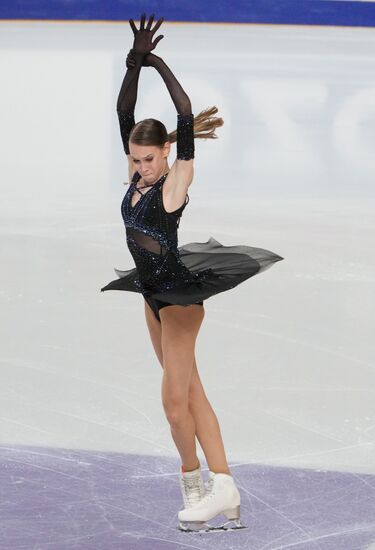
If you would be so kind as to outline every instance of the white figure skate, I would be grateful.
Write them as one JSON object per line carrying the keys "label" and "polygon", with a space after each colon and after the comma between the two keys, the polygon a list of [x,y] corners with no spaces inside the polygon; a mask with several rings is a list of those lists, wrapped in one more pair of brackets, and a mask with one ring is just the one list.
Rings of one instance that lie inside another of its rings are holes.
{"label": "white figure skate", "polygon": [[[209,471],[209,478],[207,484],[207,490],[205,496],[197,503],[191,507],[178,511],[178,517],[180,521],[179,529],[183,531],[208,531],[223,530],[242,529],[247,527],[241,524],[240,517],[240,494],[231,475],[223,473],[216,473]],[[223,524],[217,527],[212,526],[206,522],[220,514],[224,514],[228,520]]]}
{"label": "white figure skate", "polygon": [[180,481],[180,485],[184,504],[185,508],[189,508],[193,506],[198,503],[205,495],[205,488],[201,472],[201,465],[197,469],[188,472],[184,472],[181,466]]}

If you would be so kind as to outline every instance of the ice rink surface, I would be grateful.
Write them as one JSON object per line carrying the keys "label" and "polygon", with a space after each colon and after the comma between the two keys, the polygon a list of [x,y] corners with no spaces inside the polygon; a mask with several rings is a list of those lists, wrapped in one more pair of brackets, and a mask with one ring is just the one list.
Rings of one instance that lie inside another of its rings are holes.
{"label": "ice rink surface", "polygon": [[[134,265],[126,244],[120,208],[128,175],[114,108],[132,38],[128,23],[80,23],[4,22],[0,24],[1,109],[0,294],[1,302],[0,471],[1,550],[148,549],[369,550],[375,542],[375,259],[375,29],[234,25],[163,24],[164,38],[155,51],[170,66],[191,99],[194,114],[215,104],[226,124],[217,130],[218,140],[196,140],[195,178],[180,226],[179,243],[206,242],[211,235],[224,245],[243,244],[269,249],[286,258],[270,270],[204,302],[206,316],[196,343],[197,365],[208,396],[219,418],[230,468],[241,493],[241,516],[248,530],[194,536],[176,531],[177,513],[183,506],[178,484],[179,460],[162,407],[160,390],[162,371],[149,340],[141,295],[116,291],[101,293],[100,288],[116,277],[112,268],[129,269]],[[152,116],[164,121],[169,132],[176,128],[176,111],[160,76],[151,68],[143,68],[140,78],[135,120]],[[205,458],[198,445],[198,454],[207,478]]]}

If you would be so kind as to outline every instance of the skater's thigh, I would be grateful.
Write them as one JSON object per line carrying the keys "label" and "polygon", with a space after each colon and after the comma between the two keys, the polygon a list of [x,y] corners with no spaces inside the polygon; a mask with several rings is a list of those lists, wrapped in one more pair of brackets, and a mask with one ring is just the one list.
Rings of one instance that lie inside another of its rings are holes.
{"label": "skater's thigh", "polygon": [[166,359],[166,354],[170,354],[179,353],[184,350],[189,350],[193,354],[194,352],[195,342],[205,314],[203,305],[192,304],[187,306],[177,305],[170,305],[159,310],[161,322],[162,330],[161,340],[164,359]]}
{"label": "skater's thigh", "polygon": [[[153,311],[149,304],[144,299],[145,309],[145,317],[153,347],[156,355],[162,368],[163,368],[163,355],[161,338],[162,336],[162,324],[157,320]],[[194,353],[190,384],[189,388],[192,399],[195,399],[202,395],[204,392],[197,368],[195,357],[195,351]],[[197,306],[202,308],[202,306]]]}
{"label": "skater's thigh", "polygon": [[161,323],[157,320],[153,311],[149,304],[144,299],[145,310],[146,324],[147,324],[151,340],[153,347],[161,367],[163,367],[163,355],[161,341],[162,328]]}
{"label": "skater's thigh", "polygon": [[189,398],[189,388],[191,381],[194,359],[196,338],[203,319],[204,313],[203,307],[199,305],[194,304],[186,307],[178,305],[173,305],[163,308],[159,311],[162,327],[161,342],[162,346],[164,374],[162,387],[163,403],[166,407],[173,403],[180,407],[188,404]]}
{"label": "skater's thigh", "polygon": [[178,305],[171,305],[160,310],[160,315],[162,328],[161,341],[163,357],[163,364],[164,370],[173,384],[181,384],[185,391],[187,390],[190,382],[195,352],[195,344],[198,333],[204,317],[204,308],[200,305],[194,304],[186,307]]}

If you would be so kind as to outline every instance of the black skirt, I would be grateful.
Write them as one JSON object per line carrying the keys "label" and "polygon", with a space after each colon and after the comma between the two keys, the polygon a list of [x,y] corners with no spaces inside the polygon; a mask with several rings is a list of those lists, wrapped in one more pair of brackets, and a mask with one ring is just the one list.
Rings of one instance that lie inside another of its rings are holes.
{"label": "black skirt", "polygon": [[[217,294],[235,287],[247,279],[269,268],[275,263],[285,258],[269,250],[250,246],[242,245],[225,246],[210,236],[208,241],[203,243],[197,242],[189,243],[177,248],[180,259],[193,275],[189,281],[182,281],[163,291],[148,289],[146,294],[156,299],[172,304],[182,305],[196,303],[207,299]],[[112,281],[100,290],[122,290],[142,293],[136,268],[124,271],[115,268],[118,279]]]}

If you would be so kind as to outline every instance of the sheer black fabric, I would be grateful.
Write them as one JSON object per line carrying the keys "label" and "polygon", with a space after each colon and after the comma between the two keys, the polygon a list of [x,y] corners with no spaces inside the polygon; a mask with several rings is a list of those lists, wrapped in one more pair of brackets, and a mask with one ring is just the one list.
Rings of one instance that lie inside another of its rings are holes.
{"label": "sheer black fabric", "polygon": [[127,110],[123,111],[118,109],[117,113],[119,122],[121,136],[124,150],[127,155],[130,154],[129,147],[129,138],[131,130],[135,124],[134,114],[134,110]]}
{"label": "sheer black fabric", "polygon": [[127,230],[127,234],[128,240],[132,240],[134,244],[140,248],[148,251],[157,255],[165,256],[168,251],[167,247],[163,247],[161,243],[156,239],[151,236],[146,234],[139,230],[129,227]]}

